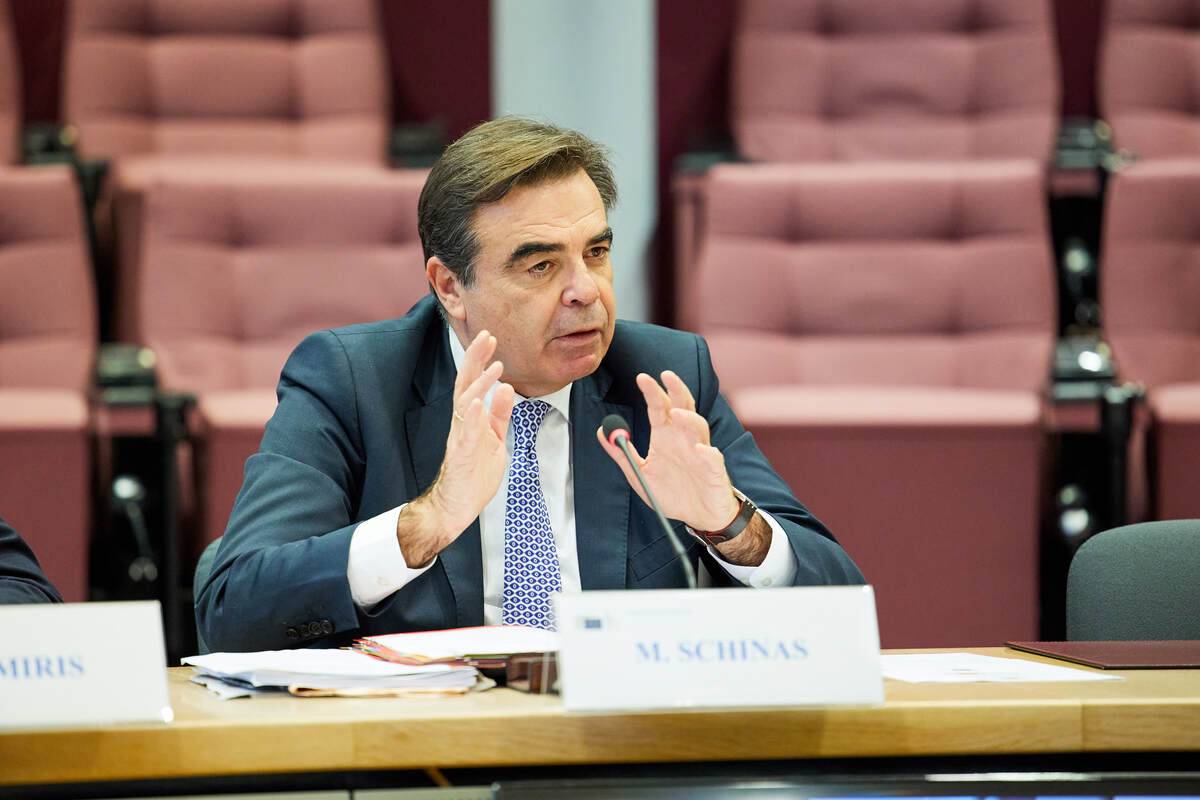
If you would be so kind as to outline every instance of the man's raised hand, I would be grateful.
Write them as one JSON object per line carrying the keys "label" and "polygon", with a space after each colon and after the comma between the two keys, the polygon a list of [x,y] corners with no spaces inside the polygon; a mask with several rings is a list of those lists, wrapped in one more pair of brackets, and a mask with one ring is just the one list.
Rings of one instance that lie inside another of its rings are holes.
{"label": "man's raised hand", "polygon": [[[648,484],[668,517],[680,520],[697,530],[718,530],[731,523],[739,510],[721,451],[710,445],[709,424],[696,410],[695,401],[685,383],[671,370],[661,374],[662,385],[643,372],[637,376],[637,384],[646,401],[651,430],[649,448],[644,458],[634,452]],[[646,501],[639,483],[619,449],[610,444],[599,429],[596,438],[621,469],[633,489]]]}
{"label": "man's raised hand", "polygon": [[452,418],[443,461],[437,477],[429,489],[400,515],[397,532],[406,562],[412,567],[423,565],[455,540],[481,512],[497,491],[507,468],[508,457],[505,441],[514,401],[514,391],[511,385],[501,382],[496,388],[489,408],[485,402],[486,394],[503,373],[503,363],[491,360],[498,341],[486,331],[481,331],[467,348],[454,385]]}

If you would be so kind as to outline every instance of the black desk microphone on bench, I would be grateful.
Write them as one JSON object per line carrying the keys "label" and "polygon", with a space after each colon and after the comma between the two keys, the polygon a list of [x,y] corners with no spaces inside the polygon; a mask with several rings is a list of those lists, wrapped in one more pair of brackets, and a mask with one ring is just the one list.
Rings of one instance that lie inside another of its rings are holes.
{"label": "black desk microphone on bench", "polygon": [[683,569],[688,587],[694,589],[698,586],[693,566],[687,558],[683,547],[676,533],[667,520],[645,479],[635,458],[629,443],[629,426],[624,418],[616,414],[610,414],[602,420],[602,431],[606,439],[613,445],[621,449],[627,459],[660,523],[669,539]]}

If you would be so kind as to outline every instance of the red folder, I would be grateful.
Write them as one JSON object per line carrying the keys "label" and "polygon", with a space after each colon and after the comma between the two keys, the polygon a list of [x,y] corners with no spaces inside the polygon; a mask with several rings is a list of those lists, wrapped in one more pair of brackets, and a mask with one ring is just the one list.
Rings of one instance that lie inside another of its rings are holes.
{"label": "red folder", "polygon": [[1200,640],[1175,640],[1171,641],[1082,641],[1006,642],[1007,646],[1017,650],[1103,669],[1187,669],[1200,667]]}

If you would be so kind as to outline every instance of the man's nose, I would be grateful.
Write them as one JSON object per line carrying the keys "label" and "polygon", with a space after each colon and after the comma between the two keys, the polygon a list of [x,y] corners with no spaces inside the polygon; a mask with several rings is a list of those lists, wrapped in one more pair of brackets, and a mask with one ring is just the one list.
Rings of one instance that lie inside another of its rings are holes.
{"label": "man's nose", "polygon": [[597,301],[599,294],[599,290],[595,278],[583,260],[579,260],[572,264],[568,276],[568,283],[563,293],[563,305],[572,305],[587,306]]}

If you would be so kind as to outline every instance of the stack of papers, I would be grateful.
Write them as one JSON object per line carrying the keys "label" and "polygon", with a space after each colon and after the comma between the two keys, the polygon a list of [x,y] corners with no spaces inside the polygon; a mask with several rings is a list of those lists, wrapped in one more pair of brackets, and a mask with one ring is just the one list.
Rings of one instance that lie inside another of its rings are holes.
{"label": "stack of papers", "polygon": [[480,675],[474,667],[440,664],[414,665],[385,662],[352,650],[316,649],[298,649],[247,653],[219,653],[186,657],[181,663],[197,668],[197,674],[193,681],[206,686],[225,698],[247,696],[266,690],[287,690],[297,694],[363,694],[462,693],[474,688]]}
{"label": "stack of papers", "polygon": [[1082,669],[1052,665],[1026,659],[998,657],[967,653],[938,653],[934,654],[885,654],[881,656],[883,677],[912,683],[1037,682],[1063,682],[1123,680],[1118,676]]}
{"label": "stack of papers", "polygon": [[466,665],[487,669],[504,667],[508,657],[517,654],[558,652],[558,637],[556,632],[534,627],[505,625],[464,628],[435,631],[383,635],[361,639],[355,642],[353,649],[390,663],[408,665]]}

